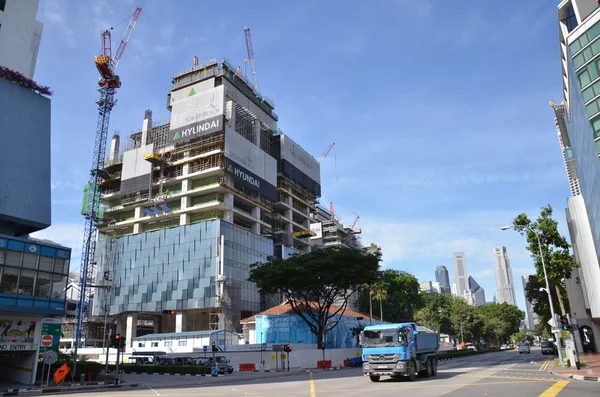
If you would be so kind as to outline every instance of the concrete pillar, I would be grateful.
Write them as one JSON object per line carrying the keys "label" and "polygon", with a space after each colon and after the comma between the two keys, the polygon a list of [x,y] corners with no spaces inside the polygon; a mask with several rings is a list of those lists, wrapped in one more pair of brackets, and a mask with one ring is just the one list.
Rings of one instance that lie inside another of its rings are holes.
{"label": "concrete pillar", "polygon": [[[183,180],[182,181],[182,193],[185,193],[189,191],[191,186],[191,181],[187,179]],[[185,165],[184,166],[185,168]]]}
{"label": "concrete pillar", "polygon": [[234,197],[233,193],[228,193],[230,192],[226,193],[225,192],[224,197],[223,204],[226,208],[231,209],[233,208],[234,204]]}
{"label": "concrete pillar", "polygon": [[147,142],[148,133],[152,126],[152,111],[150,110],[146,110],[142,129],[141,146],[146,146]]}
{"label": "concrete pillar", "polygon": [[255,137],[255,143],[259,148],[260,146],[261,135],[260,137],[261,124],[259,120],[255,120],[253,124],[253,129]]}
{"label": "concrete pillar", "polygon": [[135,234],[143,232],[143,224],[139,223],[134,223],[133,228],[133,234]]}
{"label": "concrete pillar", "polygon": [[189,171],[189,163],[187,163],[183,165],[182,170],[182,175],[188,175]]}
{"label": "concrete pillar", "polygon": [[181,198],[181,209],[185,209],[189,207],[190,207],[191,199],[190,197],[186,196],[182,197]]}
{"label": "concrete pillar", "polygon": [[181,332],[186,332],[187,329],[186,324],[186,313],[184,312],[178,312],[176,313],[175,324],[175,331],[176,333]]}
{"label": "concrete pillar", "polygon": [[133,345],[133,340],[136,336],[137,334],[137,321],[138,317],[137,314],[128,314],[126,320],[126,330],[125,334],[126,340],[126,347],[130,349]]}
{"label": "concrete pillar", "polygon": [[293,221],[293,214],[291,209],[286,209],[285,211],[285,215],[284,215],[288,220]]}
{"label": "concrete pillar", "polygon": [[186,213],[187,214],[180,214],[180,225],[186,225],[190,224],[190,214]]}
{"label": "concrete pillar", "polygon": [[230,223],[233,223],[234,219],[233,218],[233,211],[231,210],[226,210],[224,211],[223,220]]}
{"label": "concrete pillar", "polygon": [[[253,217],[259,220],[261,219],[261,208],[257,206],[256,206],[252,208],[251,213]],[[261,230],[261,224],[258,222],[253,222],[251,228],[252,233],[260,234]]]}
{"label": "concrete pillar", "polygon": [[109,157],[109,161],[114,161],[118,159],[119,150],[120,146],[120,136],[116,133],[115,133],[112,138],[111,143]]}
{"label": "concrete pillar", "polygon": [[143,217],[148,216],[142,211],[142,207],[136,207],[134,210],[134,219],[139,219]]}

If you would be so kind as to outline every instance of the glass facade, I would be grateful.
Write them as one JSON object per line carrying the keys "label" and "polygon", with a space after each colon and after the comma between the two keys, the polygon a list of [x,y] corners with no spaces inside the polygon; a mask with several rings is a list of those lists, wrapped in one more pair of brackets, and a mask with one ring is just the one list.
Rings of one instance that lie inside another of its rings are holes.
{"label": "glass facade", "polygon": [[[569,103],[569,110],[567,117],[569,139],[580,182],[582,195],[584,199],[595,244],[596,252],[600,252],[600,160],[598,156],[600,146],[595,141],[600,131],[600,117],[596,108],[590,110],[587,106],[584,98],[588,98],[588,105],[590,96],[584,92],[591,88],[595,91],[600,81],[591,80],[586,86],[582,86],[582,82],[579,76],[586,70],[597,67],[596,60],[600,59],[600,52],[593,48],[595,43],[600,43],[600,23],[597,23],[575,42],[570,45],[571,57],[568,61],[569,89],[570,94]],[[576,58],[591,48],[589,57],[585,54],[586,63],[577,67]],[[573,49],[578,49],[577,53],[573,53]]]}
{"label": "glass facade", "polygon": [[[239,299],[235,306],[241,310],[255,312],[260,310],[260,297],[255,286],[247,281],[250,264],[261,261],[266,261],[268,256],[273,255],[273,244],[271,240],[221,220],[211,220],[198,223],[120,237],[116,241],[116,245],[112,275],[112,292],[110,298],[110,315],[127,311],[140,312],[160,312],[167,309],[172,310],[202,309],[215,307],[217,265],[218,261],[220,236],[225,236],[223,273],[227,280],[233,281],[239,289],[236,295]],[[103,273],[108,239],[99,242],[98,270]],[[101,307],[103,296],[99,293],[95,308]]]}
{"label": "glass facade", "polygon": [[63,315],[65,306],[65,299],[71,251],[62,247],[51,246],[35,241],[0,237],[0,311],[11,311]]}

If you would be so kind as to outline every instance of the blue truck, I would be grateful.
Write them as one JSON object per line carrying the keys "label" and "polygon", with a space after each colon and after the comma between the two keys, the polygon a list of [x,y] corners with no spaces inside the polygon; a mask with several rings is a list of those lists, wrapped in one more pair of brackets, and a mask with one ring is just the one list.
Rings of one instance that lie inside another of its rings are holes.
{"label": "blue truck", "polygon": [[416,378],[417,374],[421,377],[429,377],[437,374],[438,359],[437,354],[439,347],[439,334],[425,327],[419,326],[411,322],[392,324],[384,324],[365,327],[360,335],[360,343],[362,347],[363,369],[363,374],[370,377],[371,382],[378,382],[381,376],[389,376],[393,378],[406,377],[412,381]]}

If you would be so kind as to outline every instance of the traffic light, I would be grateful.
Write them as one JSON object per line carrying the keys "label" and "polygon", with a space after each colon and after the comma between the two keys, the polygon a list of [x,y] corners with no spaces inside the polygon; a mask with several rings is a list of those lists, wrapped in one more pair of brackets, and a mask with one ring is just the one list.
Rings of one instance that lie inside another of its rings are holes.
{"label": "traffic light", "polygon": [[573,329],[573,328],[569,323],[568,317],[564,316],[561,316],[560,318],[561,326],[562,330],[567,331],[572,331]]}
{"label": "traffic light", "polygon": [[171,315],[175,315],[176,313],[176,311],[174,310],[163,310],[162,313],[164,314]]}
{"label": "traffic light", "polygon": [[285,344],[283,348],[284,352],[289,353],[292,351],[291,346],[290,344]]}
{"label": "traffic light", "polygon": [[320,344],[319,348],[324,351],[325,349],[325,343],[320,343]]}
{"label": "traffic light", "polygon": [[217,349],[216,342],[213,341],[212,344],[212,352],[217,352]]}
{"label": "traffic light", "polygon": [[116,335],[112,336],[110,343],[110,347],[113,348],[120,348],[121,339],[120,334],[114,334]]}
{"label": "traffic light", "polygon": [[126,349],[126,338],[119,338],[119,346],[120,350],[125,351]]}

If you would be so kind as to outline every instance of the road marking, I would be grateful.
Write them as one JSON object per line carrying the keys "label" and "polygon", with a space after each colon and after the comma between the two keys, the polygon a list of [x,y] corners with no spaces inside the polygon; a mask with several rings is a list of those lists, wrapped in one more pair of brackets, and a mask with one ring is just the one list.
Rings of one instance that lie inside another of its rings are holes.
{"label": "road marking", "polygon": [[546,359],[540,368],[539,371],[545,371],[547,368],[550,361],[550,358]]}
{"label": "road marking", "polygon": [[540,395],[539,397],[553,397],[557,396],[560,392],[569,382],[570,381],[562,380],[556,382]]}
{"label": "road marking", "polygon": [[157,396],[160,396],[160,394],[155,390],[151,387],[149,386],[147,386],[150,390],[154,392]]}
{"label": "road marking", "polygon": [[556,382],[556,379],[542,378],[525,377],[505,376],[481,376],[475,375],[461,374],[457,376],[459,376],[463,377],[482,378],[503,379],[518,379],[532,381]]}
{"label": "road marking", "polygon": [[313,376],[312,372],[310,372],[310,379],[309,396],[312,397],[316,397],[315,387],[314,383]]}

